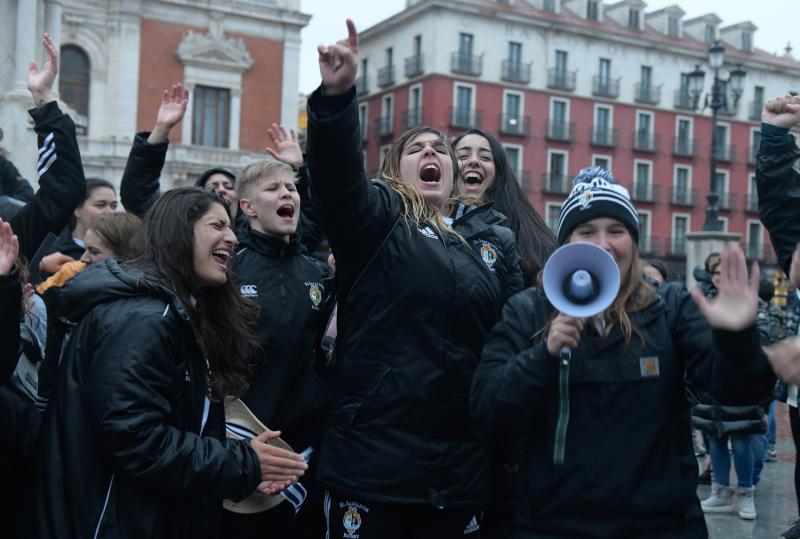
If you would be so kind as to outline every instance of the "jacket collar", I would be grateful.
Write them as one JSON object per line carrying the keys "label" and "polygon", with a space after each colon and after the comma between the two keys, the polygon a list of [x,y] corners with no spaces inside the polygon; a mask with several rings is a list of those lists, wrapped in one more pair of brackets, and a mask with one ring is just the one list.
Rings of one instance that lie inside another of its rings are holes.
{"label": "jacket collar", "polygon": [[299,238],[297,234],[292,235],[288,244],[281,238],[258,232],[249,226],[239,231],[239,238],[241,244],[256,251],[257,252],[266,256],[282,258],[297,253],[299,246]]}
{"label": "jacket collar", "polygon": [[488,202],[478,205],[466,205],[459,202],[453,212],[453,220],[452,228],[465,237],[470,237],[478,234],[495,225],[503,225],[507,220],[506,216],[493,208],[493,202]]}

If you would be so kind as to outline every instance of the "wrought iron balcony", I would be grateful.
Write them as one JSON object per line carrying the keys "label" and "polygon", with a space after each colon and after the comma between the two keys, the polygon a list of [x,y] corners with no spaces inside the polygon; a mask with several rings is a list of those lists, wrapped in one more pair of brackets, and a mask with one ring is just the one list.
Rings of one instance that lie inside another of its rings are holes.
{"label": "wrought iron balcony", "polygon": [[641,103],[656,105],[660,102],[661,89],[661,85],[657,86],[649,84],[636,83],[634,100]]}
{"label": "wrought iron balcony", "polygon": [[673,140],[673,155],[680,157],[695,157],[697,154],[697,148],[698,144],[697,139],[692,139],[680,137],[675,137]]}
{"label": "wrought iron balcony", "polygon": [[745,255],[748,260],[758,261],[762,261],[766,258],[766,254],[768,251],[763,243],[751,243],[749,242],[745,244]]}
{"label": "wrought iron balcony", "polygon": [[403,130],[411,128],[416,127],[422,124],[422,109],[417,108],[415,109],[407,109],[401,113],[401,127]]}
{"label": "wrought iron balcony", "polygon": [[379,87],[384,88],[395,84],[395,72],[394,65],[388,65],[379,69],[377,75],[377,82]]}
{"label": "wrought iron balcony", "polygon": [[534,191],[532,183],[532,172],[528,170],[524,170],[519,173],[518,181],[523,192],[523,193],[528,194],[532,193]]}
{"label": "wrought iron balcony", "polygon": [[546,127],[546,138],[553,141],[570,142],[574,141],[575,123],[552,120],[547,122]]}
{"label": "wrought iron balcony", "polygon": [[362,74],[356,78],[355,85],[356,85],[357,95],[362,95],[368,93],[368,89],[367,78],[366,74]]}
{"label": "wrought iron balcony", "polygon": [[475,128],[482,129],[482,111],[468,108],[456,107],[449,108],[449,123],[450,127],[464,129]]}
{"label": "wrought iron balcony", "polygon": [[501,71],[501,79],[508,82],[523,84],[529,84],[531,80],[531,63],[525,63],[503,60]]}
{"label": "wrought iron balcony", "polygon": [[717,161],[726,162],[733,162],[736,150],[735,145],[717,144],[715,153]]}
{"label": "wrought iron balcony", "polygon": [[686,256],[687,248],[687,242],[685,236],[671,236],[669,242],[668,254],[672,256],[681,257]]}
{"label": "wrought iron balcony", "polygon": [[689,110],[694,110],[694,100],[688,91],[682,90],[676,90],[674,96],[674,106],[676,109]]}
{"label": "wrought iron balcony", "polygon": [[563,174],[553,173],[547,172],[542,175],[543,192],[550,194],[565,194],[569,193],[569,178]]}
{"label": "wrought iron balcony", "polygon": [[757,156],[759,148],[758,146],[749,146],[748,152],[747,159],[748,164],[753,165],[757,164]]}
{"label": "wrought iron balcony", "polygon": [[424,55],[418,54],[405,58],[405,66],[404,73],[407,78],[411,78],[419,76],[424,73]]}
{"label": "wrought iron balcony", "polygon": [[660,144],[660,136],[647,132],[641,131],[633,134],[633,149],[642,152],[650,152],[654,153],[658,151]]}
{"label": "wrought iron balcony", "polygon": [[640,254],[652,256],[657,255],[661,253],[660,237],[651,235],[644,235],[646,236],[639,235],[638,250]]}
{"label": "wrought iron balcony", "polygon": [[677,206],[695,206],[697,202],[697,189],[677,189],[674,187],[671,188],[670,200],[671,204]]}
{"label": "wrought iron balcony", "polygon": [[750,193],[747,197],[746,205],[745,209],[747,212],[758,213],[758,197],[757,193]]}
{"label": "wrought iron balcony", "polygon": [[591,129],[591,144],[598,146],[613,147],[618,146],[619,140],[619,131],[616,129],[605,127],[598,127],[596,126]]}
{"label": "wrought iron balcony", "polygon": [[392,116],[385,116],[375,120],[375,130],[380,138],[385,138],[390,137],[394,135],[394,122]]}
{"label": "wrought iron balcony", "polygon": [[735,209],[736,201],[736,195],[732,193],[728,192],[722,192],[718,194],[718,209],[728,211]]}
{"label": "wrought iron balcony", "polygon": [[620,78],[613,79],[607,78],[602,78],[598,76],[594,76],[592,90],[593,95],[601,97],[618,98],[620,89]]}
{"label": "wrought iron balcony", "polygon": [[660,196],[660,186],[652,184],[651,182],[636,182],[631,186],[630,191],[631,199],[639,202],[654,203],[658,201]]}
{"label": "wrought iron balcony", "polygon": [[482,75],[482,56],[471,55],[458,52],[453,52],[451,56],[451,71],[456,74],[478,77]]}
{"label": "wrought iron balcony", "polygon": [[527,137],[530,133],[530,119],[521,115],[510,115],[506,114],[500,116],[500,133],[508,135],[513,135]]}
{"label": "wrought iron balcony", "polygon": [[547,84],[548,88],[574,92],[576,83],[576,71],[559,70],[554,68],[552,69],[548,69],[548,82]]}
{"label": "wrought iron balcony", "polygon": [[738,113],[738,104],[735,105],[729,101],[722,105],[718,110],[719,115],[723,116],[732,117],[736,116]]}

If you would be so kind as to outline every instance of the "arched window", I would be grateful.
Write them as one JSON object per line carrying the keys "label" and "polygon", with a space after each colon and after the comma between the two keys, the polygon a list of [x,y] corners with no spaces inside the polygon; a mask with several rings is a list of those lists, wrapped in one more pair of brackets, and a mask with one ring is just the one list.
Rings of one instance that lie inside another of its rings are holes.
{"label": "arched window", "polygon": [[88,116],[90,72],[90,65],[88,56],[82,49],[73,45],[66,45],[61,48],[59,90],[61,99],[81,115]]}

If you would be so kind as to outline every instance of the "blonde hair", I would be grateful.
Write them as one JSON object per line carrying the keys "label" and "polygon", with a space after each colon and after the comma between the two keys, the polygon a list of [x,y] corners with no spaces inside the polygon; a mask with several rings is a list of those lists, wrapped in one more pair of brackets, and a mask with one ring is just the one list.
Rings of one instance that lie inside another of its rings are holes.
{"label": "blonde hair", "polygon": [[296,181],[295,173],[291,166],[275,159],[265,159],[250,164],[243,169],[239,174],[236,180],[236,190],[238,199],[248,198],[247,194],[252,187],[258,184],[258,182],[278,172],[284,172],[288,174]]}
{"label": "blonde hair", "polygon": [[[404,219],[413,223],[419,227],[424,224],[434,227],[440,235],[445,232],[459,236],[444,222],[442,214],[433,206],[427,202],[413,185],[402,178],[400,171],[400,161],[406,145],[417,136],[426,133],[435,134],[445,145],[453,165],[453,183],[458,175],[458,163],[455,153],[442,132],[430,127],[422,126],[406,130],[391,147],[383,162],[379,175],[398,195],[402,204],[402,214]],[[446,202],[446,206],[451,206],[455,199],[450,198]]]}

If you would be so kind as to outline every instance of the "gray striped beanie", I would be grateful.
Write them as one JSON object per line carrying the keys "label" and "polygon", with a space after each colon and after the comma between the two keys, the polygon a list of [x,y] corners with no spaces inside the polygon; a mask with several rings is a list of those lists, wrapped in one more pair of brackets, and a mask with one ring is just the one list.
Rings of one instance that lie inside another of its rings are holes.
{"label": "gray striped beanie", "polygon": [[628,228],[633,238],[634,242],[638,244],[639,235],[638,214],[631,202],[628,190],[615,182],[611,172],[600,167],[583,168],[573,180],[571,192],[562,206],[559,219],[557,236],[559,245],[563,244],[577,226],[593,219],[601,217],[608,217],[618,220]]}

